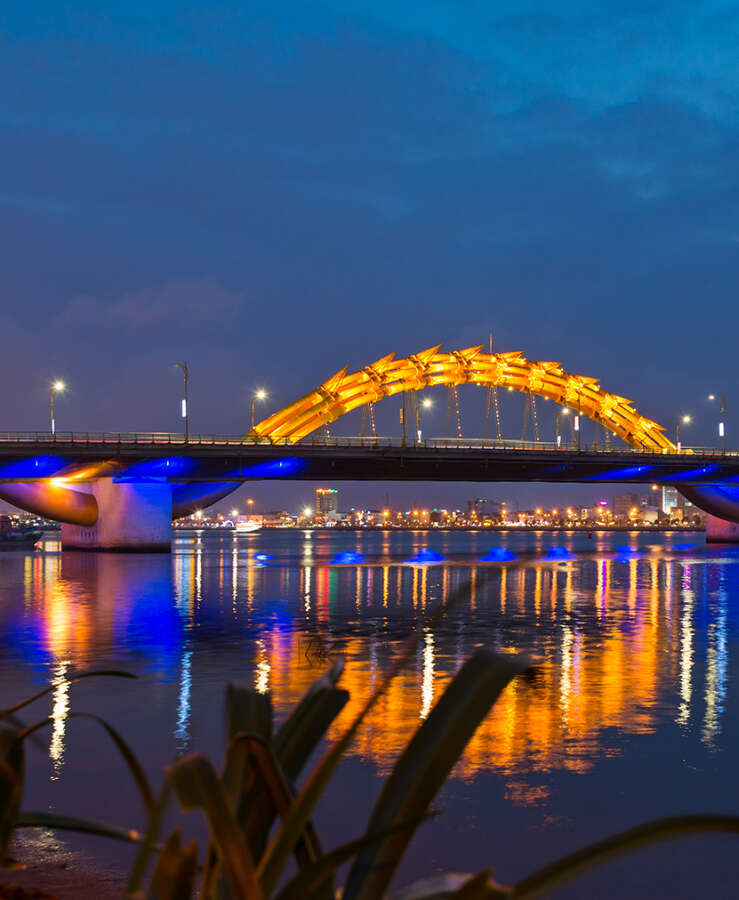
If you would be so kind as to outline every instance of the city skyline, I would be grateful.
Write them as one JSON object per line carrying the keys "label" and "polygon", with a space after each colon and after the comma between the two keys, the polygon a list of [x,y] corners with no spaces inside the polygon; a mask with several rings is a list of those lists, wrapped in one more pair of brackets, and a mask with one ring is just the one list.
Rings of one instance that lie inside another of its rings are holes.
{"label": "city skyline", "polygon": [[[733,59],[732,28],[738,16],[720,3],[589,10],[586,17],[544,2],[520,16],[515,3],[460,13],[451,5],[398,7],[384,2],[354,9],[350,22],[341,4],[296,4],[292,16],[276,16],[270,4],[251,4],[248,14],[234,3],[185,12],[154,1],[134,20],[116,9],[64,7],[45,20],[22,6],[2,12],[4,82],[17,85],[0,119],[7,161],[0,223],[6,254],[3,278],[5,348],[0,375],[17,389],[3,399],[3,428],[36,429],[46,424],[48,384],[59,377],[68,387],[58,406],[59,424],[73,430],[175,430],[180,427],[178,360],[192,369],[191,408],[195,431],[237,433],[248,429],[250,400],[258,387],[270,394],[259,414],[288,403],[344,366],[361,366],[394,350],[404,355],[444,340],[449,348],[485,343],[491,330],[497,350],[518,350],[592,375],[668,427],[683,413],[695,417],[690,439],[702,445],[715,438],[716,412],[704,398],[725,393],[735,374],[732,338],[739,316],[732,292],[738,267],[734,218],[736,117],[724,71]],[[387,432],[397,422],[395,409],[377,409]]]}

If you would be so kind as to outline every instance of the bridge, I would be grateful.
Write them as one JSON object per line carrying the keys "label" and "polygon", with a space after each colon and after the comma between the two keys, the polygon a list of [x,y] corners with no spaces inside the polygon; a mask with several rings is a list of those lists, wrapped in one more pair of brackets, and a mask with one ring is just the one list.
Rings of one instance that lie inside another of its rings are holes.
{"label": "bridge", "polygon": [[[664,427],[640,414],[628,399],[603,390],[595,378],[567,373],[559,363],[527,360],[521,353],[486,353],[481,346],[445,353],[436,347],[400,360],[391,354],[351,374],[344,368],[308,394],[263,420],[245,436],[93,433],[0,433],[0,499],[63,523],[62,540],[65,548],[162,550],[170,547],[171,521],[212,504],[249,480],[387,480],[502,482],[656,483],[674,485],[692,502],[709,514],[709,539],[739,540],[739,453],[686,448],[668,438]],[[457,434],[425,440],[419,428],[418,392],[437,385],[448,388],[447,429]],[[462,437],[457,388],[466,383],[486,388],[485,438]],[[525,398],[524,425],[521,441],[502,438],[498,389],[521,392]],[[560,434],[558,413],[556,441],[540,440],[536,397],[552,400],[571,413],[569,437]],[[373,405],[393,395],[401,395],[400,420],[403,432],[396,439],[378,435]],[[362,408],[362,434],[356,438],[332,437],[329,426],[341,416]],[[583,446],[581,422],[586,417],[602,429],[604,446]],[[534,429],[534,441],[526,440],[527,425]],[[623,444],[614,448],[613,437]]]}

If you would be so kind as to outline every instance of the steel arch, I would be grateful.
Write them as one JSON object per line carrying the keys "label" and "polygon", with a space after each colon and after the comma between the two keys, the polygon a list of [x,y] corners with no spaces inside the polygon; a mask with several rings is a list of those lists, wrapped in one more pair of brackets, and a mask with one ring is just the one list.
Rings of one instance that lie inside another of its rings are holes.
{"label": "steel arch", "polygon": [[627,398],[602,390],[596,378],[568,373],[556,362],[527,360],[521,352],[483,353],[483,345],[449,352],[440,352],[442,344],[412,355],[398,360],[394,352],[350,374],[346,366],[314,390],[257,424],[249,436],[274,442],[296,442],[347,413],[365,404],[372,403],[405,391],[419,390],[438,385],[473,384],[504,387],[550,399],[567,406],[609,429],[633,447],[666,452],[675,451],[675,445],[666,436],[664,427],[640,414]]}

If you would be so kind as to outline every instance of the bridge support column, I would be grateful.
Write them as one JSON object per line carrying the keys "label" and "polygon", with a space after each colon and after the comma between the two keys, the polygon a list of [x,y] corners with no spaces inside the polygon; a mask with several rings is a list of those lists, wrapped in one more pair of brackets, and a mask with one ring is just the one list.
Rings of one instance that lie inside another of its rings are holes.
{"label": "bridge support column", "polygon": [[94,496],[98,507],[98,518],[96,524],[88,527],[62,524],[62,550],[118,551],[123,552],[170,552],[172,533],[171,519],[172,511],[172,490],[169,484],[155,483],[118,483],[110,479],[102,479],[83,487]]}
{"label": "bridge support column", "polygon": [[706,543],[739,543],[739,523],[726,520],[707,513],[706,536]]}

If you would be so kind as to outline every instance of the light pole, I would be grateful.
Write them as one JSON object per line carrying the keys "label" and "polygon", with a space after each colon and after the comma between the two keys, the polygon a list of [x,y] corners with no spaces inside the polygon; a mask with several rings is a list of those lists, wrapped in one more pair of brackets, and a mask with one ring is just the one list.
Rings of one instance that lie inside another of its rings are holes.
{"label": "light pole", "polygon": [[179,367],[183,373],[184,385],[184,395],[182,401],[182,417],[185,421],[185,443],[189,442],[189,421],[188,398],[189,374],[189,369],[187,363],[176,363],[175,366]]}
{"label": "light pole", "polygon": [[558,449],[561,445],[562,436],[560,430],[560,417],[569,415],[570,411],[568,407],[562,407],[557,413],[555,419],[555,429],[556,443]]}
{"label": "light pole", "polygon": [[253,432],[255,428],[255,405],[257,400],[264,401],[267,396],[266,391],[259,389],[253,394],[250,405],[251,419],[251,432]]}
{"label": "light pole", "polygon": [[676,421],[675,432],[675,442],[677,449],[677,453],[681,452],[680,431],[680,424],[689,424],[692,420],[690,415],[684,415]]}
{"label": "light pole", "polygon": [[417,442],[420,442],[422,433],[420,426],[420,411],[421,407],[424,409],[430,409],[433,405],[433,401],[428,397],[423,399],[420,405],[416,404],[415,407],[415,415],[416,437]]}
{"label": "light pole", "polygon": [[65,383],[57,379],[50,387],[49,395],[50,407],[51,433],[55,436],[55,411],[54,413],[55,395],[58,393],[63,393],[66,387]]}
{"label": "light pole", "polygon": [[718,400],[720,407],[721,418],[719,422],[718,430],[719,436],[722,441],[722,451],[725,455],[726,451],[725,418],[726,406],[726,399],[712,394],[708,396],[709,401]]}

